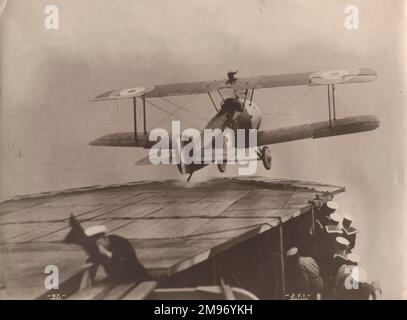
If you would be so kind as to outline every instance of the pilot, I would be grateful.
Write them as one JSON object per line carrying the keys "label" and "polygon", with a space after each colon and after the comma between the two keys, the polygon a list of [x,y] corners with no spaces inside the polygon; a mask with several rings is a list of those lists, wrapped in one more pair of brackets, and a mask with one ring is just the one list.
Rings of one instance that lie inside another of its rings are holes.
{"label": "pilot", "polygon": [[237,74],[238,70],[234,71],[230,71],[227,73],[228,79],[227,83],[228,82],[230,84],[232,84],[237,80],[235,76]]}
{"label": "pilot", "polygon": [[86,229],[85,232],[86,236],[91,237],[95,242],[99,251],[99,255],[89,257],[88,262],[93,262],[95,265],[91,271],[91,278],[93,278],[99,266],[101,265],[110,279],[114,281],[121,282],[131,281],[139,283],[144,281],[151,280],[151,276],[138,259],[133,247],[131,243],[126,239],[117,235],[106,235],[106,227],[102,225],[98,225]]}
{"label": "pilot", "polygon": [[321,277],[320,272],[320,268],[316,261],[311,257],[304,257],[300,255],[297,247],[294,247],[286,252],[286,265],[287,293],[310,294],[314,295],[321,294],[324,289],[324,283]]}
{"label": "pilot", "polygon": [[350,243],[350,249],[353,249],[355,246],[356,239],[356,235],[358,232],[358,230],[352,226],[351,225],[353,221],[353,217],[351,215],[347,214],[343,215],[342,227],[343,233],[343,237],[345,237]]}

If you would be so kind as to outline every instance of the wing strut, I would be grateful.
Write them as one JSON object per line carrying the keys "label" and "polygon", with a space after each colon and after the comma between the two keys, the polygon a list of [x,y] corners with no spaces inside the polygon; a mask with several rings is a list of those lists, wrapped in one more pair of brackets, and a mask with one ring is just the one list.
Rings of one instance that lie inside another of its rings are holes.
{"label": "wing strut", "polygon": [[[334,84],[329,84],[331,85],[327,85],[328,93],[328,102],[329,120],[329,126],[332,127],[332,113],[333,115],[333,120],[336,120],[336,114],[335,95],[335,88]],[[332,104],[332,112],[331,109],[331,102]]]}
{"label": "wing strut", "polygon": [[225,100],[222,95],[220,90],[218,89],[217,91],[223,102],[225,101]]}
{"label": "wing strut", "polygon": [[254,90],[256,89],[252,89],[250,100],[250,107],[252,104],[254,94]]}
{"label": "wing strut", "polygon": [[136,142],[138,138],[137,137],[137,112],[136,97],[133,98],[133,103],[134,119],[134,138]]}
{"label": "wing strut", "polygon": [[248,89],[246,89],[245,92],[245,96],[244,100],[243,107],[245,107],[248,94]]}
{"label": "wing strut", "polygon": [[144,131],[145,135],[147,133],[146,120],[146,100],[144,96],[143,95],[142,101],[143,99],[143,117]]}
{"label": "wing strut", "polygon": [[332,84],[332,88],[333,104],[333,115],[335,121],[336,119],[336,113],[335,98],[335,88],[334,84]]}
{"label": "wing strut", "polygon": [[[136,97],[134,97],[133,99],[133,103],[134,121],[134,140],[136,141],[138,140],[137,131],[137,106]],[[146,114],[146,100],[144,96],[142,97],[143,105],[143,124],[144,134],[147,134]]]}
{"label": "wing strut", "polygon": [[210,92],[208,94],[217,113],[218,112],[219,112],[217,107],[214,101]]}

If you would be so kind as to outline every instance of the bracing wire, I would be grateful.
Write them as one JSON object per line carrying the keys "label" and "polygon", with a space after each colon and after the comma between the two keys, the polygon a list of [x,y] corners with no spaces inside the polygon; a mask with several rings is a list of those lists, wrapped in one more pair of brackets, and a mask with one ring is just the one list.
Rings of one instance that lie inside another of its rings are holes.
{"label": "bracing wire", "polygon": [[263,92],[260,92],[260,94],[267,98],[274,100],[285,105],[291,109],[292,109],[312,120],[315,120],[315,118],[314,118],[308,114],[304,112],[295,106],[283,100],[272,96]]}
{"label": "bracing wire", "polygon": [[[173,112],[169,112],[169,111],[153,103],[149,100],[147,100],[145,101],[154,107],[168,114],[169,115],[152,126],[156,126],[160,124],[164,121],[168,119],[170,117],[174,117],[174,115],[179,109],[174,110]],[[192,126],[195,126],[195,124],[193,124],[189,121],[179,116],[178,117],[187,123]]]}
{"label": "bracing wire", "polygon": [[186,108],[183,107],[187,104],[188,104],[196,98],[197,96],[195,97],[186,103],[182,105],[179,105],[174,102],[163,97],[161,97],[161,99],[176,107],[185,111],[199,118],[204,121],[208,121],[209,120],[205,118],[198,114],[191,111]]}

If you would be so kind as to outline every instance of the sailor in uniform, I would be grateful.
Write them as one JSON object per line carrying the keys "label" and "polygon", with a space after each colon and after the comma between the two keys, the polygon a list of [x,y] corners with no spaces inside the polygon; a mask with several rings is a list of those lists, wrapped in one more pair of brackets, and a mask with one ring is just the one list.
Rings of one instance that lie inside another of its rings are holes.
{"label": "sailor in uniform", "polygon": [[335,212],[339,207],[338,203],[332,200],[329,201],[325,203],[319,208],[317,218],[317,223],[324,227],[330,223],[330,219],[329,216]]}
{"label": "sailor in uniform", "polygon": [[381,289],[367,282],[367,274],[365,270],[358,265],[359,259],[358,255],[350,254],[348,256],[348,265],[344,266],[338,271],[337,284],[334,293],[333,298],[340,300],[371,300],[376,298],[376,291]]}
{"label": "sailor in uniform", "polygon": [[342,216],[340,214],[336,213],[333,213],[329,215],[329,222],[325,226],[326,236],[327,234],[328,238],[332,238],[335,239],[338,235],[342,235],[343,231],[342,230],[340,224],[342,220]]}
{"label": "sailor in uniform", "polygon": [[351,225],[353,221],[353,217],[352,216],[348,214],[344,214],[342,223],[343,237],[345,237],[350,243],[350,249],[353,249],[355,246],[356,239],[356,235],[358,232],[358,230]]}
{"label": "sailor in uniform", "polygon": [[320,274],[320,268],[316,261],[311,257],[305,257],[300,255],[297,247],[294,247],[286,252],[286,278],[287,292],[291,294],[310,294],[314,296],[323,292],[324,288],[324,283]]}
{"label": "sailor in uniform", "polygon": [[345,264],[347,261],[347,255],[352,252],[351,251],[349,247],[350,243],[347,239],[341,236],[339,236],[335,238],[335,252],[333,255],[333,261],[335,261],[336,257],[338,261],[341,265],[343,261]]}
{"label": "sailor in uniform", "polygon": [[343,232],[340,226],[341,216],[337,213],[333,213],[329,215],[329,220],[328,224],[324,228],[321,237],[318,242],[319,246],[318,262],[320,263],[324,276],[329,277],[331,273],[330,271],[332,263],[332,258],[336,251],[336,246],[335,239],[339,236],[341,236]]}
{"label": "sailor in uniform", "polygon": [[98,225],[85,229],[85,235],[93,240],[96,244],[99,254],[90,256],[88,262],[94,263],[94,266],[91,270],[91,279],[95,276],[97,269],[101,265],[110,279],[117,282],[121,282],[132,281],[138,283],[152,279],[151,276],[138,259],[132,244],[126,239],[117,235],[106,235],[106,227],[102,225]]}
{"label": "sailor in uniform", "polygon": [[353,267],[357,266],[360,260],[360,256],[354,253],[349,253],[346,257],[346,263],[340,266],[337,273],[335,283],[334,290],[334,294],[333,296],[339,295],[343,290],[346,290],[345,282],[347,278],[348,278],[352,271]]}
{"label": "sailor in uniform", "polygon": [[331,260],[329,274],[329,285],[330,283],[332,289],[334,286],[337,274],[340,267],[348,263],[347,255],[350,253],[349,245],[349,241],[343,237],[339,236],[335,238],[335,252],[332,257]]}

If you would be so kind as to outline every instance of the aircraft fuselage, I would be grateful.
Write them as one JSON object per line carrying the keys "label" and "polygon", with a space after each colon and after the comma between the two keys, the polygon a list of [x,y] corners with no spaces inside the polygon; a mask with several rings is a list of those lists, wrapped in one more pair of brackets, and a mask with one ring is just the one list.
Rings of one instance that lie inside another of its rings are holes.
{"label": "aircraft fuselage", "polygon": [[[224,101],[219,112],[214,117],[210,119],[208,123],[205,127],[205,129],[219,129],[222,131],[229,128],[235,131],[238,129],[250,130],[248,129],[259,129],[261,124],[261,115],[260,108],[252,101],[244,101],[244,99],[231,98]],[[180,172],[190,174],[208,165],[204,163],[186,165],[181,163],[178,166]],[[248,139],[246,136],[246,142]]]}

